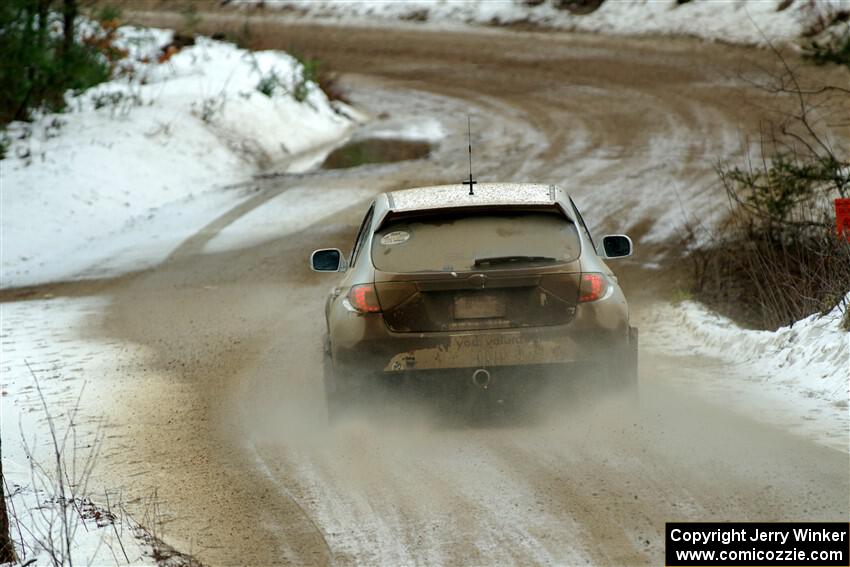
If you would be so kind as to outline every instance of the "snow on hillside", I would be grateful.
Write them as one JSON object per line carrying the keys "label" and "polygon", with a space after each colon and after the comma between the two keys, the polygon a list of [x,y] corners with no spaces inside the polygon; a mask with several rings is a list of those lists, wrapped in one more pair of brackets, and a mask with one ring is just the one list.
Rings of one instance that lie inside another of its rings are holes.
{"label": "snow on hillside", "polygon": [[2,219],[2,288],[84,277],[96,277],[149,266],[163,260],[177,244],[246,196],[226,186],[249,179],[258,166],[275,163],[343,137],[351,128],[353,112],[345,106],[330,102],[314,83],[302,81],[302,64],[284,52],[249,52],[231,44],[201,38],[160,64],[156,60],[173,37],[171,31],[120,27],[121,43],[130,50],[131,73],[68,98],[68,112],[41,116],[32,123],[11,123],[8,130],[12,143],[0,165],[0,200]]}
{"label": "snow on hillside", "polygon": [[440,24],[455,23],[490,24],[530,23],[553,28],[579,31],[634,35],[686,35],[741,44],[762,44],[766,38],[775,41],[789,40],[799,37],[814,12],[836,7],[850,8],[850,0],[826,0],[813,4],[798,0],[783,8],[787,3],[780,0],[693,0],[680,4],[674,0],[608,0],[590,14],[577,14],[565,9],[556,8],[552,0],[545,0],[537,5],[525,0],[388,0],[366,1],[310,0],[237,0],[242,5],[260,5],[275,8],[292,8],[311,17],[368,19],[371,24],[376,20],[402,20]]}

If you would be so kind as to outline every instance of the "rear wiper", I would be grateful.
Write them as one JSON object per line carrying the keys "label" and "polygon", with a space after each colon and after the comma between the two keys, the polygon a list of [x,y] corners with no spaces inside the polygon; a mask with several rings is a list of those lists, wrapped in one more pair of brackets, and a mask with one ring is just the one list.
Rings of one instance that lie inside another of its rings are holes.
{"label": "rear wiper", "polygon": [[539,256],[511,255],[509,256],[490,257],[480,258],[476,258],[474,262],[474,266],[489,265],[509,263],[542,262],[554,262],[558,259],[551,257]]}

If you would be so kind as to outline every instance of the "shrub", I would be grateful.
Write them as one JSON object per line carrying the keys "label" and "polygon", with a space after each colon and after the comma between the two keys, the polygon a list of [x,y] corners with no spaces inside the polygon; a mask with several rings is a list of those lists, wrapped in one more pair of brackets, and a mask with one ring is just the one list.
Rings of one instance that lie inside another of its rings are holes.
{"label": "shrub", "polygon": [[782,65],[780,74],[757,86],[775,97],[779,118],[762,128],[759,160],[748,159],[742,164],[720,163],[715,170],[728,198],[729,208],[726,222],[716,229],[700,233],[692,226],[686,232],[693,272],[695,297],[729,316],[753,327],[772,328],[789,324],[813,313],[830,311],[850,290],[850,242],[835,235],[833,198],[850,196],[850,152],[842,140],[831,136],[835,113],[845,114],[850,92],[843,88],[822,84],[806,85],[779,52],[774,50]]}
{"label": "shrub", "polygon": [[63,31],[62,35],[50,33],[51,11],[52,0],[8,0],[0,4],[0,64],[0,126],[12,120],[29,120],[33,110],[44,107],[55,112],[65,107],[64,93],[68,90],[80,91],[108,79],[110,74],[110,58],[105,55],[100,46],[77,41],[75,36],[76,0],[63,0]]}
{"label": "shrub", "polygon": [[143,102],[138,93],[119,91],[106,91],[96,92],[92,94],[90,99],[94,108],[98,110],[100,109],[107,108],[112,116],[126,116],[130,111],[134,107],[142,106]]}
{"label": "shrub", "polygon": [[801,35],[805,37],[813,37],[821,34],[840,23],[850,21],[850,11],[841,7],[838,3],[826,2],[818,0],[808,0],[803,6],[803,19],[807,24]]}
{"label": "shrub", "polygon": [[106,5],[96,9],[93,14],[94,18],[101,23],[106,22],[112,22],[119,21],[121,18],[123,13],[121,7],[113,5]]}
{"label": "shrub", "polygon": [[414,9],[409,12],[405,13],[400,16],[400,19],[404,21],[420,22],[424,22],[428,20],[429,14],[429,9]]}
{"label": "shrub", "polygon": [[842,65],[850,67],[850,24],[844,23],[841,30],[836,30],[829,34],[825,38],[818,40],[813,40],[807,45],[803,47],[803,55],[817,64],[826,64],[830,63]]}
{"label": "shrub", "polygon": [[805,57],[817,64],[833,63],[850,67],[850,10],[843,8],[838,4],[825,2],[815,2],[810,0],[808,4],[804,5],[804,17],[808,24],[803,33],[804,37],[810,38],[808,42],[802,46],[802,52]]}
{"label": "shrub", "polygon": [[796,242],[822,233],[829,226],[830,216],[829,200],[832,193],[844,197],[850,187],[850,170],[832,154],[820,156],[791,155],[786,151],[775,156],[760,168],[725,167],[722,163],[716,168],[720,179],[733,203],[733,210],[746,217],[746,231],[750,237],[777,243]]}
{"label": "shrub", "polygon": [[[693,292],[696,298],[748,326],[772,329],[788,324],[816,312],[827,312],[841,301],[850,289],[850,242],[836,237],[832,209],[832,197],[848,195],[850,163],[839,160],[833,154],[805,153],[791,154],[786,150],[755,165],[739,166],[717,165],[718,176],[729,198],[729,213],[724,225],[708,234],[707,243],[690,251],[694,280]],[[692,227],[688,237],[692,244],[698,237]]]}
{"label": "shrub", "polygon": [[296,57],[301,66],[301,73],[296,79],[292,94],[295,99],[299,102],[303,102],[309,94],[309,87],[310,83],[317,83],[317,79],[319,75],[319,65],[318,61],[314,59]]}
{"label": "shrub", "polygon": [[559,9],[565,9],[574,14],[581,15],[589,14],[595,11],[603,4],[604,0],[552,0],[555,7]]}
{"label": "shrub", "polygon": [[798,241],[780,244],[765,238],[754,237],[739,224],[726,227],[710,245],[692,253],[691,258],[697,268],[694,289],[694,297],[749,327],[772,329],[787,325],[816,312],[826,313],[841,301],[847,292],[850,279],[850,243],[836,237],[833,231],[827,230]]}
{"label": "shrub", "polygon": [[276,71],[273,69],[266,74],[262,75],[256,87],[256,90],[268,97],[272,96],[277,88],[282,86],[279,76]]}
{"label": "shrub", "polygon": [[0,160],[5,159],[10,146],[11,146],[11,139],[8,134],[5,130],[0,131]]}
{"label": "shrub", "polygon": [[202,100],[201,103],[200,109],[196,111],[197,116],[205,123],[209,124],[213,123],[224,107],[226,102],[226,98],[223,93],[222,93],[217,96],[207,97]]}
{"label": "shrub", "polygon": [[349,102],[345,92],[340,85],[336,74],[322,66],[317,59],[305,58],[295,55],[302,68],[300,77],[296,79],[293,91],[293,97],[300,102],[304,102],[309,94],[309,84],[314,83],[326,96],[331,101],[335,100],[343,102]]}
{"label": "shrub", "polygon": [[[80,92],[92,86],[108,80],[110,76],[110,66],[101,59],[101,52],[84,45],[74,44],[63,57],[56,76],[57,82],[57,94],[60,89]],[[64,101],[57,101],[57,109],[64,108]]]}

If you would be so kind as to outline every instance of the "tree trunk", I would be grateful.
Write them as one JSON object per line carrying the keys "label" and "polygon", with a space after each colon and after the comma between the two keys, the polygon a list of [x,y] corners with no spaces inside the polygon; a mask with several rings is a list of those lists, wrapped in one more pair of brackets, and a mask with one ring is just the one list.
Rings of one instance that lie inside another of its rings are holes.
{"label": "tree trunk", "polygon": [[[33,25],[35,21],[35,13],[31,4],[24,4],[24,23],[21,35],[20,52],[18,56],[21,60],[25,60],[27,56],[27,52],[32,51],[34,46],[33,33]],[[36,74],[36,70],[34,66],[26,66],[24,70],[26,77],[27,88],[22,100],[19,101],[18,107],[15,111],[12,118],[14,120],[27,120],[29,117],[29,101],[35,81]]]}
{"label": "tree trunk", "polygon": [[38,18],[38,44],[39,50],[43,50],[46,48],[48,33],[48,25],[49,9],[51,0],[38,0],[37,8]]}
{"label": "tree trunk", "polygon": [[5,491],[5,479],[2,468],[2,440],[0,440],[0,564],[5,563],[12,563],[16,561],[16,556],[10,534],[10,530],[9,519],[6,506]]}
{"label": "tree trunk", "polygon": [[75,41],[74,35],[75,27],[75,22],[78,12],[77,0],[64,0],[63,7],[63,40],[62,47],[63,55],[67,56],[72,51]]}

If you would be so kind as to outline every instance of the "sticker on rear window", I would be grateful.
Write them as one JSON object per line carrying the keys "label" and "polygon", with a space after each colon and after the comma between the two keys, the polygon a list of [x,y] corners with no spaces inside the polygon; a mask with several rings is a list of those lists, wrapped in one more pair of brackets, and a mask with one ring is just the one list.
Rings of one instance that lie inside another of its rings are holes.
{"label": "sticker on rear window", "polygon": [[410,237],[410,233],[405,231],[394,231],[384,235],[380,240],[381,244],[386,246],[395,245],[401,244],[407,241]]}

